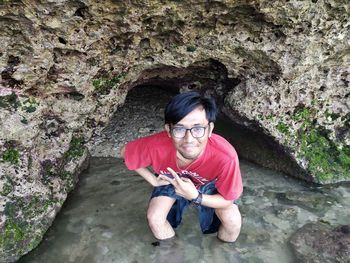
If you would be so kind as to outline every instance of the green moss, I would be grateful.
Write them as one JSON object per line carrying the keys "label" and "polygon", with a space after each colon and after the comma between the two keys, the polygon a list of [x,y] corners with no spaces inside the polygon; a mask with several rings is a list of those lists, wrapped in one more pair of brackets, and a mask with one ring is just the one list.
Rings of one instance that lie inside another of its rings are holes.
{"label": "green moss", "polygon": [[71,173],[67,171],[64,171],[60,173],[60,178],[64,180],[68,179],[73,175]]}
{"label": "green moss", "polygon": [[0,193],[2,196],[6,196],[12,192],[14,188],[13,183],[13,182],[9,176],[7,176],[7,177],[4,181],[3,187],[1,192]]}
{"label": "green moss", "polygon": [[340,114],[336,113],[330,112],[327,110],[326,109],[325,115],[326,117],[331,119],[332,121],[335,120],[340,117]]}
{"label": "green moss", "polygon": [[20,119],[21,123],[28,125],[26,124],[28,124],[28,120],[24,117],[22,117],[21,121]]}
{"label": "green moss", "polygon": [[21,221],[21,218],[28,220],[32,219],[41,214],[45,212],[49,206],[52,206],[57,203],[57,200],[47,197],[42,194],[37,192],[30,196],[22,197],[16,197],[12,198],[12,201],[7,203],[5,209],[5,215],[11,220],[17,220]]}
{"label": "green moss", "polygon": [[34,97],[29,97],[29,98],[24,101],[23,100],[22,106],[23,107],[21,107],[23,111],[25,111],[29,113],[35,112],[37,108],[39,105],[39,104],[35,99]]}
{"label": "green moss", "polygon": [[84,140],[83,138],[73,137],[70,143],[70,147],[68,151],[65,153],[65,157],[69,159],[73,159],[79,157],[81,157],[83,154],[85,149],[84,144]]}
{"label": "green moss", "polygon": [[339,159],[340,163],[346,167],[348,167],[348,173],[350,173],[350,146],[346,146],[342,147],[338,147],[339,155]]}
{"label": "green moss", "polygon": [[187,46],[187,51],[190,52],[195,52],[197,48],[194,46]]}
{"label": "green moss", "polygon": [[4,228],[6,229],[5,234],[7,237],[8,238],[12,238],[17,241],[22,240],[24,239],[25,235],[24,231],[22,230],[20,226],[13,222],[9,220],[8,219],[6,227]]}
{"label": "green moss", "polygon": [[14,165],[18,164],[19,162],[20,154],[18,150],[14,148],[8,148],[2,155],[2,157],[3,161],[8,162]]}
{"label": "green moss", "polygon": [[329,131],[313,123],[313,117],[316,110],[305,108],[299,110],[293,117],[294,120],[299,120],[302,124],[301,128],[298,132],[297,137],[300,143],[301,155],[307,160],[309,172],[320,182],[328,182],[344,178],[350,178],[350,146],[343,146],[333,141],[329,138]]}
{"label": "green moss", "polygon": [[268,120],[272,120],[275,116],[276,115],[270,114],[266,116],[267,121]]}
{"label": "green moss", "polygon": [[16,110],[20,104],[20,103],[16,94],[14,93],[16,92],[12,92],[10,95],[2,96],[0,98],[0,108],[10,109],[14,109]]}
{"label": "green moss", "polygon": [[52,164],[51,160],[48,159],[41,162],[42,169],[41,178],[41,182],[45,185],[49,185],[51,181],[53,176],[55,176],[55,169],[53,163]]}
{"label": "green moss", "polygon": [[74,175],[70,172],[64,170],[64,166],[69,162],[74,159],[81,157],[85,153],[84,139],[80,137],[72,137],[68,151],[64,155],[63,160],[58,164],[52,163],[52,161],[48,159],[41,162],[42,170],[41,175],[41,179],[42,183],[50,187],[51,187],[51,183],[53,178],[59,177],[63,182],[65,186],[67,192],[73,189],[75,183],[75,179]]}
{"label": "green moss", "polygon": [[44,210],[48,210],[49,207],[51,207],[55,206],[57,202],[53,200],[47,199],[46,201],[45,199],[43,206]]}
{"label": "green moss", "polygon": [[62,171],[59,176],[60,176],[60,177],[64,182],[66,191],[68,192],[72,190],[73,189],[75,184],[74,175],[70,172],[66,171]]}
{"label": "green moss", "polygon": [[279,122],[276,126],[277,130],[284,134],[288,134],[289,132],[288,126],[284,123],[283,122]]}
{"label": "green moss", "polygon": [[127,74],[127,72],[123,72],[119,74],[115,76],[114,75],[111,79],[105,78],[97,79],[93,80],[92,85],[93,85],[95,90],[95,94],[104,95],[106,95],[110,93],[110,90],[117,86],[117,85]]}
{"label": "green moss", "polygon": [[[5,207],[4,213],[6,217],[4,228],[1,229],[0,236],[0,248],[3,250],[12,251],[16,251],[17,254],[22,248],[24,253],[36,246],[39,243],[43,233],[48,226],[48,219],[44,218],[42,221],[37,221],[37,217],[39,217],[50,207],[54,206],[57,202],[41,195],[39,192],[28,197],[14,197],[11,202],[8,202]],[[27,246],[22,246],[24,241]],[[39,228],[43,231],[38,231]]]}
{"label": "green moss", "polygon": [[25,240],[26,236],[24,230],[17,224],[12,220],[6,220],[5,224],[4,229],[0,234],[0,247],[4,250],[8,250],[12,249],[21,241]]}
{"label": "green moss", "polygon": [[322,145],[318,143],[308,143],[309,137],[305,135],[301,137],[302,141],[302,145],[301,149],[304,156],[308,162],[308,167],[309,171],[321,181],[326,181],[332,179],[334,176],[334,172],[332,165],[334,162],[327,152],[326,148]]}
{"label": "green moss", "polygon": [[310,126],[312,123],[312,116],[314,115],[315,111],[314,109],[306,108],[301,108],[296,111],[292,117],[293,120],[297,122],[301,122],[302,123],[302,127],[305,127],[303,128]]}

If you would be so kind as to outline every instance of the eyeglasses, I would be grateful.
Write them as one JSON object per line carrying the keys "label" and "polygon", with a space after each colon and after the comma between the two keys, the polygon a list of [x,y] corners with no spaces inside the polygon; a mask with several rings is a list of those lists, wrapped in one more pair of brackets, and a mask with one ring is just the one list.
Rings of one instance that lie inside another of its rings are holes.
{"label": "eyeglasses", "polygon": [[204,126],[196,126],[191,128],[179,127],[175,127],[171,128],[171,134],[176,138],[184,138],[186,135],[187,131],[190,131],[191,135],[195,138],[200,138],[204,136],[205,132],[205,131],[208,126],[202,127]]}

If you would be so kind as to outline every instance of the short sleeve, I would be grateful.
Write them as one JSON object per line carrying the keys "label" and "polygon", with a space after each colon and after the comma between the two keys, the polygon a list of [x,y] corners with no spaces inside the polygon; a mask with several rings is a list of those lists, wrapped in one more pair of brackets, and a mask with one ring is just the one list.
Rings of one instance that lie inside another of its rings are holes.
{"label": "short sleeve", "polygon": [[151,157],[150,153],[149,148],[150,141],[148,137],[138,139],[130,142],[126,144],[125,150],[125,154],[124,161],[125,159],[125,164],[129,170],[135,170],[135,169],[147,167],[152,165]]}
{"label": "short sleeve", "polygon": [[240,171],[239,162],[237,155],[233,158],[234,159],[229,160],[223,165],[216,182],[216,189],[217,187],[219,193],[227,200],[235,200],[239,198],[243,191],[243,187],[241,175]]}

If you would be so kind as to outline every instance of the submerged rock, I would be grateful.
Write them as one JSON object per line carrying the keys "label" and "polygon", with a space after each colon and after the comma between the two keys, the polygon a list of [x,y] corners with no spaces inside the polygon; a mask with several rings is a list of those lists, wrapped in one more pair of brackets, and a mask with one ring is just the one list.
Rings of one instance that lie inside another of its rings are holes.
{"label": "submerged rock", "polygon": [[308,223],[301,228],[291,237],[290,242],[296,256],[300,262],[317,263],[350,262],[350,225],[346,225],[334,227],[321,223]]}

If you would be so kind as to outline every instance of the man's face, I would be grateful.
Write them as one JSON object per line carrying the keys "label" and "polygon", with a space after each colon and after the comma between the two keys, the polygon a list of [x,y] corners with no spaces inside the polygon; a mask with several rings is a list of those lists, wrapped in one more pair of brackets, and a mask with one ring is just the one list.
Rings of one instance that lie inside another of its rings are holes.
{"label": "man's face", "polygon": [[[213,122],[209,124],[206,115],[205,111],[203,107],[197,107],[180,121],[174,125],[165,125],[165,129],[167,130],[169,137],[171,137],[174,144],[176,148],[178,154],[185,159],[190,160],[194,160],[199,157],[204,150],[206,146],[209,137],[211,136],[214,126]],[[177,138],[172,134],[171,130],[174,128],[183,128],[190,129],[194,127],[206,127],[203,137],[199,138],[195,138],[188,129],[185,135],[183,138]]]}

